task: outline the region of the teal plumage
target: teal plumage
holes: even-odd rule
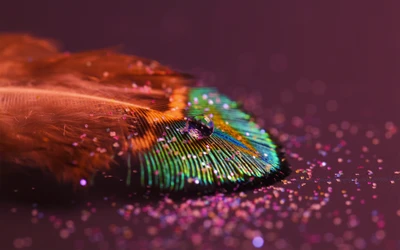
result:
[[[254,177],[262,178],[279,170],[281,163],[277,151],[277,147],[266,132],[251,120],[249,115],[238,109],[237,104],[225,96],[218,93],[214,88],[194,88],[189,91],[189,104],[185,111],[186,117],[192,117],[204,115],[211,118],[215,124],[215,129],[212,135],[201,139],[182,133],[181,128],[185,126],[185,121],[179,121],[166,125],[161,125],[158,133],[164,135],[154,147],[141,155],[141,168],[142,176],[141,180],[143,185],[156,185],[164,189],[181,190],[190,185],[208,186],[213,185],[222,185],[226,183],[240,183],[245,182]]]

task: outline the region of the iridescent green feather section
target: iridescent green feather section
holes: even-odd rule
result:
[[[272,172],[279,170],[280,160],[276,150],[276,146],[265,131],[252,121],[249,115],[238,109],[237,104],[225,96],[218,93],[215,89],[207,88],[194,88],[189,91],[188,104],[186,111],[186,117],[192,117],[202,115],[212,118],[216,128],[211,136],[200,140],[181,132],[186,123],[185,120],[169,122],[161,121],[156,125],[159,138],[157,143],[149,150],[139,154],[142,185],[168,190],[181,190],[194,185],[206,186],[219,185],[230,183],[237,184],[256,178],[265,178]]]

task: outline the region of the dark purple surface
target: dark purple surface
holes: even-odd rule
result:
[[[133,204],[140,212],[126,220],[116,212],[128,202],[120,201],[113,208],[109,202],[94,205],[98,210],[85,222],[81,221],[82,208],[49,210],[39,206],[37,211],[45,213],[38,223],[32,223],[32,206],[23,208],[13,204],[1,204],[0,239],[1,249],[14,249],[21,239],[29,237],[33,246],[21,249],[194,249],[253,249],[252,239],[259,234],[264,240],[264,249],[400,249],[399,224],[400,220],[399,177],[400,165],[399,138],[396,128],[400,123],[398,112],[400,105],[399,71],[400,1],[334,1],[330,2],[248,1],[132,1],[121,2],[79,1],[9,1],[0,7],[0,32],[22,31],[62,41],[65,49],[73,51],[123,45],[123,51],[158,60],[174,68],[197,74],[204,80],[206,85],[219,87],[220,91],[244,102],[246,108],[260,117],[266,128],[277,128],[289,152],[293,169],[312,169],[313,179],[306,181],[302,180],[299,173],[293,173],[293,184],[277,185],[287,190],[275,199],[272,187],[256,194],[250,192],[238,201],[239,209],[235,210],[232,206],[239,195],[201,198],[198,205],[189,203],[187,211],[178,203],[169,204],[164,201],[159,204]],[[313,202],[304,202],[305,196],[315,197],[315,192],[330,193],[330,201],[306,220],[300,211],[309,209]],[[110,232],[109,224],[129,228],[133,237],[126,239]],[[66,239],[59,237],[68,220],[74,221],[75,232]],[[358,173],[365,180],[368,176],[368,170],[372,171],[370,183],[361,180],[359,191],[352,180]],[[297,212],[291,209],[288,190],[298,190],[292,202],[298,206]],[[62,225],[56,229],[50,219],[53,214],[62,220]],[[341,182],[327,183],[327,178],[333,178],[342,170]],[[343,140],[346,145],[338,152],[332,151]],[[286,199],[279,209],[273,210],[273,203],[279,204],[281,199]],[[92,238],[100,235],[104,239],[90,244]],[[325,148],[326,154],[316,149],[320,143]],[[171,224],[165,223],[166,217],[176,218]],[[209,219],[214,217],[211,228],[207,227]],[[266,200],[271,200],[271,207],[265,208]],[[352,133],[351,126],[357,127],[357,133]],[[307,183],[299,189],[298,183]],[[264,209],[252,209],[253,205]],[[347,204],[353,195],[352,204]],[[350,197],[343,197],[345,191]],[[356,217],[359,224],[353,224]],[[310,136],[302,141],[304,135]]]

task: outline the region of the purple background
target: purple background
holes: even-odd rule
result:
[[[338,90],[340,95],[352,96],[356,101],[347,111],[359,111],[358,100],[377,100],[368,103],[366,109],[377,109],[376,103],[385,103],[384,107],[389,112],[399,105],[397,83],[400,79],[399,62],[400,17],[398,13],[400,6],[398,1],[289,1],[115,1],[22,1],[5,1],[0,8],[0,31],[22,31],[59,40],[65,49],[72,51],[123,45],[123,51],[154,59],[178,69],[197,74],[206,79],[208,84],[216,86],[229,94],[234,95],[245,87],[246,91],[262,93],[264,105],[271,106],[279,101],[279,93],[286,88],[292,88],[302,76],[312,80],[322,80],[330,90]],[[349,85],[355,85],[355,89],[350,90]]]

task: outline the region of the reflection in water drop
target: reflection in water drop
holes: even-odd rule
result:
[[[214,130],[214,124],[211,118],[205,115],[200,115],[198,116],[190,117],[186,119],[186,123],[185,127],[180,132],[187,133],[193,137],[200,140],[211,136]]]

